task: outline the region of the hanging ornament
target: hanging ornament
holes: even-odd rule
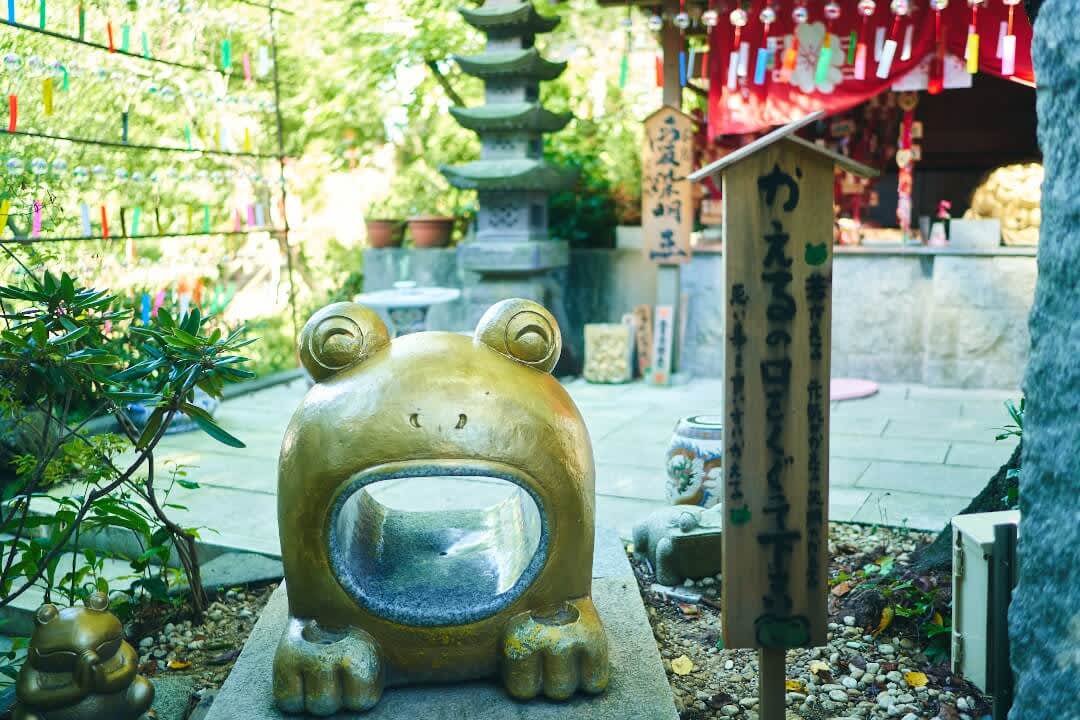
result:
[[[661,16],[653,14],[647,21],[647,26],[649,30],[654,32],[658,32],[662,29],[663,25],[663,20]]]
[[[798,57],[799,43],[798,35],[800,27],[808,21],[809,15],[807,8],[803,5],[796,5],[791,14],[794,25],[792,33],[792,40],[791,44],[785,51],[782,64],[782,73],[783,77],[787,82],[791,82],[793,72],[796,66]]]
[[[757,86],[765,83],[766,73],[772,63],[772,55],[774,47],[774,41],[769,36],[770,27],[775,21],[777,17],[775,9],[771,5],[767,5],[759,12],[759,19],[763,26],[763,45],[758,50],[755,65],[754,82]]]
[[[986,0],[967,0],[968,4],[971,9],[971,21],[968,28],[968,32],[965,50],[966,69],[969,74],[976,74],[978,70],[979,62],[980,37],[978,33],[977,26],[978,11],[980,7],[985,4]]]
[[[83,184],[89,179],[90,173],[86,167],[81,165],[75,167],[72,172],[72,176],[75,183],[79,184]]]
[[[731,47],[727,77],[727,86],[729,90],[737,90],[737,80],[740,75],[745,76],[745,72],[740,73],[741,44],[742,30],[748,22],[748,13],[740,7],[736,7],[729,15],[729,20],[734,29],[733,41]]]
[[[939,94],[944,88],[944,67],[946,52],[945,31],[942,13],[948,6],[950,0],[930,0],[930,6],[935,15],[935,49],[930,61],[928,77],[928,93],[932,95]]]
[[[832,45],[832,26],[834,21],[840,17],[841,8],[834,0],[830,0],[824,7],[825,25],[825,31],[819,55],[815,73],[815,84],[821,86],[827,83],[829,72],[831,66],[833,50]]]
[[[36,157],[31,160],[30,167],[32,174],[39,176],[44,175],[48,170],[48,161],[40,157]]]
[[[714,9],[710,8],[702,13],[701,20],[703,25],[710,30],[718,25],[719,21],[719,13]]]
[[[8,175],[17,176],[22,174],[24,169],[23,161],[19,158],[15,157],[10,157],[6,163],[6,168]]]
[[[682,31],[687,30],[691,24],[690,16],[685,12],[679,12],[674,19],[674,25]]]
[[[889,34],[884,43],[878,62],[876,77],[883,79],[888,78],[897,49],[900,27],[903,17],[907,15],[910,9],[909,0],[892,0],[890,7],[894,17]]]
[[[56,176],[62,176],[68,171],[68,165],[67,161],[61,158],[57,158],[52,161],[51,166],[52,174]]]
[[[1016,48],[1017,40],[1014,31],[1014,11],[1020,0],[1002,0],[1008,8],[1008,15],[1006,29],[1006,33],[1003,39],[1001,51],[1001,74],[1006,77],[1014,76],[1015,70]]]

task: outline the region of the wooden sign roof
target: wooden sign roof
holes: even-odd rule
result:
[[[798,130],[826,116],[824,111],[817,111],[800,119],[775,129],[753,142],[734,151],[714,162],[699,169],[688,176],[691,181],[697,182],[720,173],[729,167],[752,155],[762,149],[780,141],[789,141],[816,152],[831,160],[848,172],[865,177],[875,177],[879,175],[879,171],[829,149],[806,140],[793,134]]]

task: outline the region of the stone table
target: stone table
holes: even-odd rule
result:
[[[452,302],[460,298],[461,290],[454,288],[432,287],[417,287],[415,282],[409,281],[394,282],[394,289],[363,293],[354,297],[354,301],[382,312],[388,316],[390,328],[394,337],[425,330],[427,313],[431,306]]]

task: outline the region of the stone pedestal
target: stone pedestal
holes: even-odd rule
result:
[[[648,622],[635,579],[620,542],[614,531],[599,531],[597,537],[593,570],[593,598],[610,641],[611,683],[605,694],[597,696],[577,695],[565,703],[540,700],[522,703],[510,699],[496,682],[480,682],[451,686],[413,686],[388,689],[374,709],[364,713],[342,713],[332,716],[338,720],[580,720],[677,719],[672,693]],[[287,597],[284,583],[273,595],[205,720],[289,720],[273,704],[271,671],[275,648],[287,621]]]

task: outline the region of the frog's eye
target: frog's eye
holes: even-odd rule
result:
[[[548,373],[553,369],[561,353],[561,335],[557,323],[551,313],[539,303],[522,299],[509,299],[496,304],[487,310],[479,322],[474,334],[475,341],[482,343],[520,363]]]
[[[300,358],[304,366],[316,381],[321,381],[344,369],[355,365],[389,343],[389,337],[386,326],[376,313],[364,306],[349,301],[329,305],[316,312],[307,322],[300,336],[299,345]]]
[[[58,610],[56,606],[50,603],[46,603],[39,607],[35,614],[35,623],[38,625],[45,625],[58,617]]]
[[[99,591],[91,594],[85,601],[85,606],[90,609],[97,611],[104,611],[108,609],[109,605],[109,597],[104,593]]]

